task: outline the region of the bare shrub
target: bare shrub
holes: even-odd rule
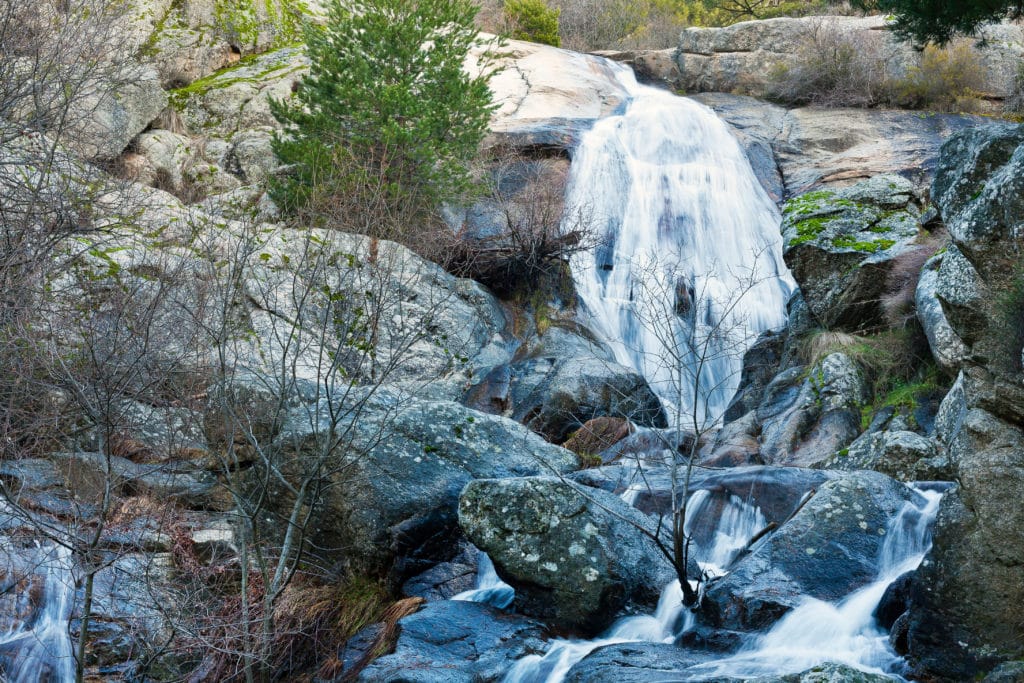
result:
[[[890,87],[892,104],[913,108],[925,108],[946,111],[977,111],[983,106],[979,94],[985,90],[986,73],[978,55],[969,42],[961,41],[955,44],[942,47],[927,45],[921,54],[920,63],[910,69],[904,77],[895,81]]]
[[[878,45],[869,44],[864,34],[843,31],[832,22],[823,19],[812,24],[805,42],[792,61],[779,63],[772,69],[769,96],[780,101],[797,104],[813,104],[827,106],[870,106],[878,103],[883,99],[886,81],[885,62]]]
[[[530,159],[512,150],[501,150],[489,174],[487,198],[477,208],[486,215],[483,225],[470,225],[470,216],[456,231],[445,264],[450,271],[460,276],[472,278],[488,286],[500,296],[507,297],[519,292],[531,290],[558,274],[571,254],[594,246],[595,240],[585,207],[564,207],[564,200],[567,166],[564,160]]]

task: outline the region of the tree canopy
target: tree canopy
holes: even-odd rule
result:
[[[932,42],[940,44],[946,43],[957,34],[971,34],[983,23],[1000,20],[1007,17],[1018,18],[1024,16],[1024,0],[855,0],[855,5],[863,9],[876,10],[893,14],[896,19],[895,30],[901,35],[921,44]]]

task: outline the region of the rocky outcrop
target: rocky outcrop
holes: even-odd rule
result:
[[[675,577],[674,571],[648,535],[657,533],[654,521],[609,493],[547,476],[508,480],[479,480],[468,483],[459,502],[459,523],[470,540],[492,558],[500,576],[516,589],[516,606],[527,614],[540,617],[561,627],[589,634],[597,633],[610,624],[629,601],[653,607],[663,586]]]
[[[784,18],[743,22],[722,28],[688,28],[682,32],[675,64],[678,72],[675,86],[690,92],[740,92],[760,97],[772,92],[778,74],[793,66],[818,41],[826,50],[832,41],[853,45],[857,51],[877,56],[888,78],[899,78],[920,63],[920,54],[908,43],[900,41],[887,27],[887,19],[882,16],[862,17],[826,17]],[[1024,33],[1018,25],[1002,24],[983,28],[981,35],[987,41],[973,51],[989,76],[986,96],[1005,98],[1015,91],[1015,67],[1024,51]],[[673,70],[664,76],[674,76]]]
[[[761,426],[761,458],[768,464],[811,466],[824,461],[851,443],[860,434],[860,408],[866,396],[866,390],[861,373],[855,362],[843,353],[831,353],[806,372],[800,365],[780,373],[767,387],[763,401],[756,411],[756,418]]]
[[[390,681],[405,681],[409,683],[431,683],[444,680],[454,683],[479,683],[500,681],[516,660],[526,655],[543,653],[546,648],[543,625],[530,619],[506,613],[479,603],[456,601],[442,601],[428,604],[418,612],[398,622],[399,636],[394,652],[376,660],[359,675],[358,680],[365,683],[382,683]]]
[[[919,191],[928,188],[935,170],[941,146],[951,134],[971,127],[989,125],[991,121],[975,116],[933,114],[923,117],[917,112],[807,107],[788,109],[750,97],[721,93],[706,93],[691,96],[696,100],[710,107],[732,127],[744,148],[760,181],[772,197],[778,201],[815,189],[840,187],[878,175],[895,173],[910,179]]]
[[[661,403],[641,375],[616,363],[611,352],[595,341],[589,340],[572,330],[554,326],[519,350],[513,362],[493,369],[482,382],[470,389],[466,396],[468,404],[487,411],[508,414],[559,444],[590,419],[605,417],[625,418],[641,426],[665,427],[667,422]]]
[[[921,272],[915,292],[915,306],[917,318],[927,338],[932,355],[938,365],[947,372],[955,373],[969,357],[969,349],[950,324],[938,295],[939,270],[945,255],[939,254],[928,261]]]
[[[999,418],[976,405],[985,381],[962,374],[942,405],[938,421],[938,435],[948,449],[953,475],[961,486],[944,498],[936,521],[932,551],[919,572],[919,588],[912,596],[907,637],[908,654],[918,674],[945,680],[965,680],[1005,659],[1019,659],[1023,654],[1021,634],[1024,598],[1024,555],[1021,531],[1024,519],[1017,507],[1005,504],[1024,493],[1024,434],[1018,425]]]
[[[889,284],[889,275],[900,256],[909,251],[911,243],[918,234],[918,212],[913,203],[913,184],[899,176],[882,175],[835,192],[819,191],[805,194],[788,201],[783,210],[784,257],[800,287],[807,305],[819,322],[827,328],[855,332],[882,326],[884,313],[882,299]]]
[[[910,489],[879,473],[857,472],[824,483],[796,515],[772,534],[751,547],[749,553],[737,560],[729,574],[708,586],[703,608],[707,618],[714,626],[741,630],[758,629],[769,625],[808,596],[833,602],[876,578],[878,557],[891,519],[914,494]]]
[[[965,132],[950,139],[944,148],[932,194],[953,239],[936,274],[935,292],[953,332],[970,351],[959,363],[963,369],[936,417],[936,437],[947,448],[952,474],[961,486],[944,498],[935,526],[933,547],[920,572],[920,589],[913,594],[906,637],[908,653],[918,675],[944,680],[965,680],[1003,661],[1024,656],[1024,594],[1023,519],[1017,506],[1005,505],[1024,491],[1024,394],[1021,388],[1021,312],[1019,251],[1020,247],[1021,188],[1024,181],[1024,127],[1005,125]]]
[[[864,434],[830,460],[827,466],[831,468],[850,471],[868,469],[878,471],[904,482],[947,480],[951,478],[949,460],[944,447],[933,440],[911,431],[880,431]]]
[[[291,411],[276,440],[279,448],[299,466],[304,458],[316,458],[331,448],[336,454],[325,467],[331,484],[313,533],[323,553],[330,552],[354,572],[387,577],[396,583],[452,556],[458,536],[456,514],[460,490],[472,479],[531,476],[547,472],[566,472],[576,467],[576,458],[571,452],[552,446],[515,421],[474,411],[455,403],[407,399],[381,390],[372,396],[352,391],[332,402],[324,399],[312,406],[301,406]],[[348,416],[341,436],[330,428],[339,412]]]
[[[656,680],[693,680],[689,677],[676,679],[688,668],[706,661],[711,658],[710,654],[682,649],[671,644],[638,642],[609,645],[596,649],[571,668],[564,679],[568,683],[640,683]]]

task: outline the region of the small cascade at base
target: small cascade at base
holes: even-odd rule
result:
[[[580,225],[596,227],[599,247],[573,256],[571,266],[577,290],[584,305],[584,322],[613,350],[617,362],[640,372],[677,422],[696,414],[700,422],[717,423],[737,388],[743,353],[763,331],[780,327],[786,320],[785,305],[795,285],[783,261],[779,211],[756,178],[745,154],[725,123],[704,105],[638,83],[629,68],[616,64],[609,66],[630,98],[622,114],[601,119],[586,133],[573,153],[563,230],[569,232]],[[692,371],[701,360],[699,388]]]
[[[13,550],[8,557],[24,557],[25,561],[9,568],[13,575],[38,579],[40,583],[38,595],[31,586],[19,595],[19,611],[23,610],[28,616],[22,621],[15,621],[6,633],[0,633],[0,661],[4,680],[10,683],[69,683],[75,679],[74,655],[68,629],[75,593],[71,551],[61,546],[51,546],[28,553]]]
[[[450,599],[454,600],[483,603],[501,609],[508,607],[513,601],[515,596],[514,589],[498,577],[493,563],[487,554],[481,551],[479,555],[477,571],[476,585],[473,589],[457,594]]]
[[[560,683],[573,666],[597,648],[624,642],[649,642],[672,643],[683,633],[693,628],[695,621],[693,613],[684,608],[680,584],[677,579],[663,589],[654,615],[627,616],[614,624],[603,637],[592,640],[555,640],[545,655],[531,655],[519,660],[504,678],[504,683]],[[720,572],[764,525],[764,517],[760,510],[733,496],[707,536],[712,542],[706,547],[694,547],[694,555],[703,569]],[[704,509],[707,491],[697,491],[688,501],[685,525],[688,529],[701,522],[706,524],[710,521],[698,519]]]
[[[741,679],[800,672],[827,661],[841,663],[869,673],[887,674],[900,680],[906,664],[890,647],[888,633],[877,625],[873,615],[887,588],[899,576],[918,567],[931,545],[931,527],[943,493],[935,491],[919,491],[926,502],[920,507],[908,501],[899,514],[890,521],[881,554],[877,579],[835,604],[809,598],[790,612],[765,634],[753,637],[737,654],[714,663],[696,667],[692,670],[704,677],[721,676]]]

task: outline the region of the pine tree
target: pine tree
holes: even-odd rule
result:
[[[470,75],[463,67],[468,52],[482,41],[472,22],[478,9],[467,0],[330,0],[326,26],[308,26],[305,34],[311,70],[288,101],[272,102],[272,112],[283,127],[273,140],[273,149],[287,170],[271,184],[271,196],[284,211],[316,218],[310,208],[330,206],[335,199],[352,211],[364,207],[374,217],[398,208],[404,217],[425,215],[440,204],[464,197],[471,187],[469,165],[485,133],[492,107],[487,74]]]
[[[1024,0],[855,0],[854,4],[863,9],[869,9],[892,13],[895,17],[895,30],[901,35],[921,44],[932,42],[942,44],[947,42],[956,35],[973,33],[981,24],[1006,18],[1021,18],[1024,14]]]

